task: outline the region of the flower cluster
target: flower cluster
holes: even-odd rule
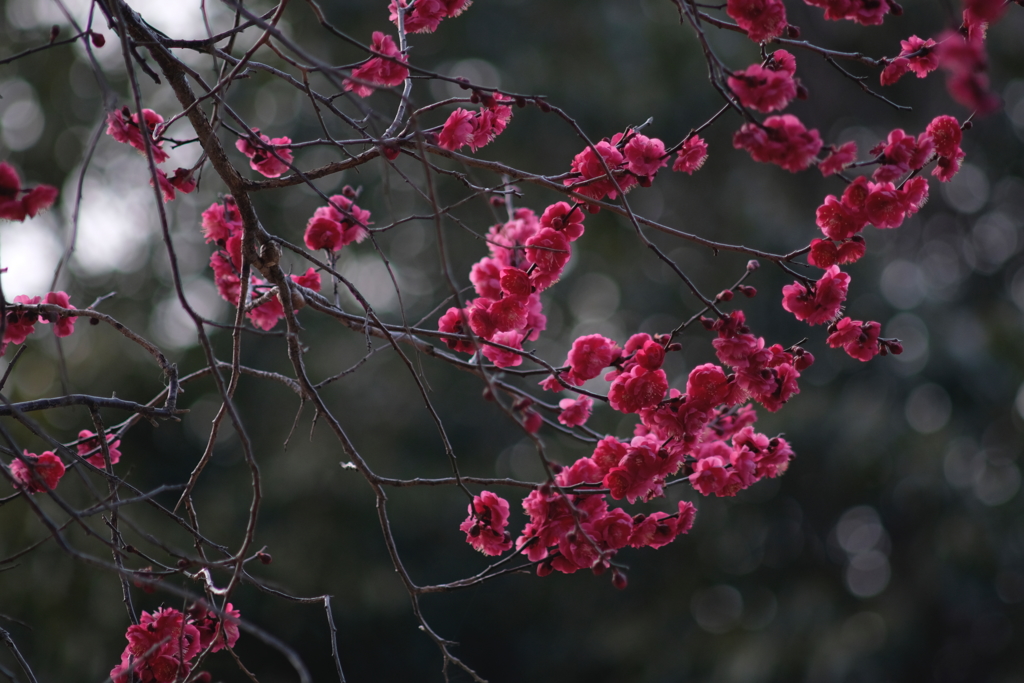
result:
[[[242,246],[243,223],[233,198],[228,194],[221,203],[215,203],[202,213],[202,229],[207,243],[213,242],[220,248],[211,255],[210,265],[214,273],[214,281],[220,296],[233,306],[238,305],[241,292]],[[284,309],[279,295],[275,295],[248,310],[248,316],[254,325],[264,330],[272,329],[284,315]],[[291,280],[297,284],[318,292],[321,286],[320,274],[310,267],[303,275],[290,275]],[[269,283],[254,275],[250,277],[249,292],[257,295],[269,289]]]
[[[447,150],[456,151],[468,145],[473,152],[488,144],[504,131],[512,115],[512,109],[506,102],[510,101],[498,95],[490,97],[490,102],[475,113],[459,107],[449,116],[438,136],[438,145]]]
[[[478,296],[463,308],[449,308],[439,321],[439,331],[465,336],[470,329],[475,336],[490,343],[482,346],[482,354],[499,367],[512,367],[522,364],[520,352],[524,340],[535,340],[546,327],[546,322],[539,294],[557,281],[571,256],[571,243],[584,233],[582,207],[564,202],[558,202],[547,207],[539,219],[531,209],[515,210],[513,220],[490,227],[488,235],[489,255],[472,266],[470,279]],[[471,340],[444,337],[445,343],[454,350],[473,354],[477,349]]]
[[[41,316],[37,310],[17,309],[6,312],[6,324],[0,349],[0,356],[5,354],[7,343],[22,344],[30,334],[34,332],[36,323],[47,324],[53,321],[55,336],[63,338],[73,334],[76,318],[72,316],[45,314]],[[19,295],[14,297],[14,303],[35,306],[41,304],[51,304],[67,309],[72,307],[70,303],[69,295],[62,291],[48,293],[43,297],[30,297],[26,295]]]
[[[144,155],[146,154],[145,139],[143,135],[138,114],[132,114],[128,107],[108,113],[106,133],[119,142],[130,145]],[[157,179],[164,202],[173,201],[178,191],[187,194],[195,190],[196,184],[189,169],[178,168],[170,177],[163,170],[157,169]],[[142,109],[142,119],[149,134],[150,149],[155,163],[160,164],[168,160],[168,154],[164,151],[158,129],[164,121],[162,116],[150,109]]]
[[[15,488],[33,494],[55,489],[60,479],[65,474],[65,466],[59,457],[49,450],[39,455],[33,454],[25,450],[22,456],[11,461],[10,466],[10,471]]]
[[[756,42],[764,42],[777,37],[787,28],[788,24],[784,5],[782,0],[728,0],[726,7],[727,14],[734,19],[741,28],[747,32],[749,38]]]
[[[403,23],[406,33],[427,33],[434,32],[443,19],[457,17],[472,4],[472,0],[410,0],[410,2],[401,2],[404,9]],[[398,27],[398,3],[402,0],[392,0],[389,6],[391,21]]]
[[[840,271],[838,265],[832,265],[826,271],[820,280],[809,289],[799,282],[783,287],[783,308],[794,314],[797,319],[812,325],[824,324],[833,320],[836,316],[843,301],[845,301],[850,279],[849,275]]]
[[[346,185],[341,194],[330,197],[330,205],[316,209],[313,216],[308,220],[304,235],[304,241],[307,247],[312,250],[322,249],[334,252],[349,244],[362,242],[369,234],[367,227],[371,224],[369,211],[362,209],[354,203],[355,191]]]
[[[808,130],[798,118],[789,114],[768,117],[762,124],[746,123],[734,134],[733,144],[736,149],[745,149],[755,161],[776,164],[791,172],[801,171],[809,167],[822,147],[822,143],[819,133],[816,129]]]
[[[39,185],[29,190],[22,188],[20,179],[14,168],[5,162],[0,162],[0,218],[15,221],[23,221],[28,217],[35,217],[38,213],[51,207],[59,194],[57,188],[49,185]]]
[[[236,141],[236,148],[250,160],[250,167],[254,170],[269,178],[277,178],[289,169],[289,164],[293,161],[293,154],[289,146],[292,142],[289,137],[271,138],[265,135],[261,135],[258,128],[252,128],[253,140],[243,138]],[[257,139],[263,144],[254,145],[253,141]]]
[[[409,69],[405,66],[408,58],[400,52],[392,37],[376,30],[372,35],[371,51],[378,55],[369,59],[360,66],[351,70],[351,78],[344,81],[345,90],[354,92],[361,97],[368,97],[374,90],[376,86],[394,86],[401,85],[409,75]]]
[[[647,187],[661,168],[667,166],[669,155],[662,140],[648,137],[631,129],[623,133],[617,133],[610,139],[603,139],[593,146],[589,146],[575,156],[571,165],[571,177],[563,180],[563,184],[582,195],[598,200],[605,198],[613,199],[637,185]],[[684,171],[690,174],[699,169],[707,157],[707,145],[699,136],[690,136],[683,142],[673,166],[673,171]],[[594,213],[598,210],[596,206],[588,205],[588,210]]]
[[[78,455],[97,468],[103,469],[106,465],[104,455],[102,451],[100,440],[96,434],[89,430],[81,430],[78,435],[79,442],[77,446]],[[120,461],[121,454],[119,450],[120,440],[116,440],[116,435],[107,433],[106,438],[108,451],[111,465],[116,464]]]
[[[866,26],[882,24],[886,14],[891,12],[895,15],[902,14],[902,8],[892,0],[804,0],[806,4],[825,9],[825,18],[831,20],[850,20]]]
[[[928,195],[928,184],[926,179],[917,177],[905,182],[899,190],[890,182],[873,183],[861,176],[848,186],[839,200],[833,195],[827,196],[824,204],[817,209],[815,221],[826,237],[838,241],[846,240],[858,234],[869,222],[878,228],[895,228],[901,225],[906,216],[914,213],[922,206]]]
[[[780,49],[772,53],[764,65],[756,63],[736,73],[728,78],[728,85],[743,106],[765,113],[784,109],[797,96],[799,80],[794,78],[796,67],[795,57],[787,51]]]
[[[822,175],[826,177],[840,172],[857,160],[857,147],[856,143],[851,141],[844,144],[838,147],[831,146],[828,154],[818,164],[818,168]]]
[[[908,72],[913,72],[919,78],[925,78],[927,74],[935,70],[939,64],[938,55],[934,49],[936,41],[932,39],[924,40],[915,35],[901,41],[901,52],[883,70],[880,76],[880,81],[883,86],[892,85]]]
[[[120,663],[111,670],[110,677],[114,683],[168,683],[186,679],[190,674],[193,660],[202,652],[208,649],[212,652],[234,647],[239,637],[238,621],[240,614],[229,602],[224,609],[225,618],[219,618],[201,604],[193,605],[186,615],[174,608],[164,608],[151,613],[143,611],[138,624],[130,626],[126,633],[128,644],[122,654]]]

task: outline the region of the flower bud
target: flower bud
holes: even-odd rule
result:
[[[261,551],[256,554],[257,559],[263,564],[266,565],[270,564],[274,560],[270,554],[263,551]]]
[[[760,263],[755,259],[751,259],[747,264],[746,269],[748,271],[755,271],[760,267]]]
[[[628,584],[628,580],[626,574],[617,567],[612,570],[612,582],[616,589],[622,590],[626,588]]]
[[[97,48],[102,48],[105,44],[105,36],[99,33],[95,32],[91,32],[90,36],[93,46]]]

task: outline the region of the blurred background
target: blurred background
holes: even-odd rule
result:
[[[903,339],[905,353],[861,363],[826,347],[824,330],[799,324],[779,307],[785,274],[765,264],[749,281],[760,293],[741,304],[755,333],[787,347],[801,339],[818,360],[801,380],[801,392],[777,415],[762,414],[759,431],[786,434],[797,454],[787,473],[730,499],[706,499],[680,486],[647,508],[670,510],[681,495],[700,507],[693,532],[661,550],[622,551],[630,586],[615,591],[607,575],[507,576],[472,589],[424,598],[423,611],[436,632],[461,644],[455,652],[489,681],[745,682],[1024,681],[1024,504],[1019,490],[1024,411],[1024,9],[1013,5],[989,38],[992,84],[1005,106],[965,133],[966,164],[951,184],[933,187],[928,205],[896,231],[867,230],[868,256],[852,267],[848,316],[882,322],[884,336]],[[674,143],[720,108],[696,40],[668,0],[478,0],[463,16],[410,39],[414,64],[510,91],[547,95],[597,140],[654,118],[645,133]],[[237,400],[264,475],[265,495],[256,542],[275,558],[252,573],[298,596],[332,595],[342,663],[349,681],[443,681],[440,652],[416,627],[407,596],[385,552],[369,486],[338,464],[347,458],[323,426],[283,387],[243,377]],[[63,189],[57,207],[32,221],[0,224],[4,295],[44,294],[67,240],[84,153],[104,118],[104,98],[79,45],[47,50],[0,68],[0,158],[15,165],[27,183],[47,182]],[[115,291],[101,309],[163,346],[185,375],[206,362],[173,292],[143,158],[103,135],[85,176],[76,249],[58,284],[79,307]],[[629,199],[640,214],[691,233],[777,252],[801,248],[817,235],[813,211],[842,181],[755,163],[730,143],[740,120],[730,113],[706,133],[711,157],[693,177],[665,172]],[[10,632],[42,681],[101,681],[118,661],[128,623],[116,577],[75,562],[50,542],[0,568],[0,626]],[[565,279],[544,296],[549,329],[535,345],[541,356],[560,364],[574,337],[596,331],[623,341],[634,331],[666,332],[698,309],[680,282],[641,245],[627,222],[605,213],[590,218]],[[384,477],[446,476],[445,452],[406,368],[389,353],[379,353],[324,392],[361,453]],[[940,73],[922,81],[908,76],[885,94],[914,111],[903,113],[866,94],[812,52],[793,50],[810,98],[789,108],[829,144],[857,140],[862,156],[895,127],[917,135],[936,114],[969,115],[949,99]],[[147,401],[162,389],[160,369],[107,326],[81,327],[59,350],[48,331],[36,333],[4,391],[12,401],[80,391]],[[529,441],[494,405],[480,400],[479,380],[424,358],[423,369],[465,474],[536,479],[543,476]],[[405,565],[419,584],[456,580],[487,566],[458,530],[467,501],[456,489],[393,490],[388,509]],[[209,379],[188,384],[181,403],[192,411],[179,423],[138,424],[124,438],[119,472],[140,489],[185,481],[200,455],[219,400]],[[823,20],[819,9],[788,1],[788,18],[816,45],[894,57],[909,34],[929,37],[958,22],[955,3],[906,0],[904,14],[872,28]],[[374,236],[397,272],[406,318],[433,328],[447,288],[440,276],[433,225],[415,220]],[[237,437],[226,428],[195,497],[205,535],[233,547],[242,539],[251,492]],[[280,600],[243,585],[232,601],[243,615],[299,650],[318,681],[335,678],[324,609]],[[208,170],[197,192],[167,205],[186,293],[200,312],[227,323],[231,313],[215,293],[199,216],[225,189]],[[537,173],[563,173],[583,144],[562,121],[529,108],[516,111],[507,131],[478,155]],[[231,89],[230,104],[265,134],[305,140],[322,136],[308,99],[258,71]],[[316,182],[325,194],[356,185],[377,226],[430,208],[397,174],[378,162]],[[0,59],[46,41],[53,23],[72,34],[58,6],[45,0],[0,0]],[[306,365],[317,380],[339,373],[364,357],[365,338],[304,311]],[[708,295],[733,283],[747,262],[743,255],[710,251],[650,233]],[[388,320],[401,320],[398,298],[378,255],[369,242],[343,250],[338,266]],[[263,225],[295,243],[321,199],[306,187],[263,192],[255,198]],[[332,64],[351,64],[361,55],[322,31],[302,3],[292,3],[281,27],[307,50]],[[198,3],[131,2],[153,26],[178,39],[205,36]],[[393,33],[383,1],[355,0],[324,7],[333,22],[364,43],[375,29]],[[48,536],[22,499],[0,509],[0,559]],[[296,678],[283,657],[244,634],[236,651],[263,683]],[[695,328],[666,367],[672,386],[682,387],[690,367],[713,359],[709,333]],[[486,246],[452,221],[444,225],[454,273],[462,286]],[[289,373],[283,337],[247,335],[243,363]],[[119,43],[96,15],[108,44],[95,52],[120,106],[129,102]],[[758,60],[758,48],[743,36],[708,29],[715,52],[735,70]],[[61,441],[91,427],[84,409],[35,415]],[[127,516],[185,553],[191,539],[145,507]],[[590,450],[546,427],[541,433],[553,459],[569,464]],[[477,234],[503,217],[478,198],[455,212]],[[626,438],[635,421],[599,406],[589,425]],[[171,91],[140,76],[147,105],[167,116],[177,110]],[[416,104],[464,93],[439,83],[416,82]],[[558,196],[528,185],[515,203],[540,211]],[[308,169],[338,157],[323,146],[297,151],[297,165]],[[229,656],[208,660],[216,680],[244,680]],[[136,607],[182,606],[171,594],[136,592]],[[61,484],[70,501],[85,505],[89,490],[78,475]],[[522,528],[521,490],[496,490],[511,501],[513,534]],[[196,162],[195,144],[173,149],[169,169]],[[442,204],[466,197],[463,185],[441,178]],[[231,25],[225,8],[207,3],[215,32]],[[70,528],[70,541],[102,557],[106,552]],[[210,75],[210,58],[182,53],[186,62]],[[877,88],[877,72],[849,63],[847,68]],[[229,337],[213,330],[217,353],[229,359]],[[379,92],[368,103],[392,112],[395,99]],[[500,179],[450,164],[483,185]],[[419,181],[423,169],[403,158],[398,167]],[[20,431],[23,447],[38,453],[44,444]],[[65,3],[79,19],[89,12],[85,0]],[[186,140],[193,132],[180,122],[168,134]],[[68,387],[62,388],[57,354],[67,362]],[[4,651],[0,664],[15,672],[17,663]]]

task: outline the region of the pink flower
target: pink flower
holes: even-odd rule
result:
[[[649,547],[656,549],[664,546],[671,542],[679,535],[687,533],[692,527],[696,511],[692,503],[685,501],[679,501],[677,513],[673,515],[657,512],[647,515],[638,515],[633,521],[634,525],[632,533],[629,539],[629,545],[634,548]]]
[[[656,405],[665,395],[668,389],[666,374],[663,370],[650,371],[638,365],[614,378],[610,387],[608,396],[610,405],[614,409],[624,413],[637,413],[642,409]]]
[[[584,232],[583,220],[585,215],[579,205],[570,206],[567,202],[558,202],[547,207],[540,218],[540,226],[554,229],[563,232],[569,241],[576,241]]]
[[[525,253],[528,260],[536,266],[538,270],[549,273],[560,273],[571,256],[571,247],[565,234],[552,228],[541,228],[534,236],[527,240]]]
[[[57,337],[65,337],[70,336],[73,332],[76,318],[72,316],[59,316],[55,322],[54,332]],[[68,295],[62,291],[57,292],[49,292],[45,297],[42,303],[56,305],[66,309],[74,308],[70,303]],[[44,318],[39,322],[47,323],[51,321]]]
[[[672,171],[683,172],[692,175],[695,171],[700,169],[706,160],[708,155],[706,142],[700,136],[693,136],[686,139],[683,145],[678,152],[672,167]]]
[[[161,193],[163,202],[167,203],[174,200],[176,196],[176,189],[164,171],[157,168],[156,175]],[[149,185],[153,186],[152,178],[150,178]]]
[[[726,13],[735,20],[739,26],[747,32],[749,38],[756,42],[764,42],[779,36],[788,25],[786,18],[785,8],[781,0],[727,0]]]
[[[81,430],[78,435],[79,441],[77,448],[78,454],[84,457],[91,452],[94,453],[85,458],[89,463],[98,468],[102,469],[106,466],[99,439],[96,434],[88,430]],[[118,448],[121,442],[112,434],[107,433],[106,437],[111,464],[118,464],[121,454]]]
[[[11,343],[22,344],[35,328],[35,324],[38,320],[38,313],[34,311],[7,311],[7,322],[3,337],[3,344]],[[14,298],[14,303],[33,305],[40,303],[42,297],[29,297],[25,295],[19,295]]]
[[[406,8],[404,19],[405,30],[409,33],[427,33],[435,31],[443,19],[456,17],[471,5],[471,0],[415,0],[415,2],[403,3]],[[390,20],[398,26],[398,17],[396,0],[392,0],[389,6],[390,12]]]
[[[493,302],[488,309],[489,319],[495,330],[504,332],[513,330],[524,331],[527,321],[527,313],[525,297],[507,296]]]
[[[857,236],[838,245],[830,240],[813,239],[811,243],[811,249],[808,255],[808,264],[826,269],[835,264],[853,263],[860,259],[865,253],[865,243],[862,237]]]
[[[954,100],[981,115],[988,114],[1000,106],[1000,99],[990,91],[987,73],[988,63],[984,47],[983,36],[974,33],[966,37],[954,31],[949,31],[940,36],[935,49],[938,62],[948,73],[947,88]]]
[[[492,106],[480,109],[474,120],[475,125],[472,139],[469,143],[470,149],[474,151],[488,144],[504,131],[512,115],[512,110],[509,106],[497,103]]]
[[[695,508],[688,502],[680,501],[680,513],[676,516],[670,516],[661,512],[656,512],[649,515],[638,514],[633,521],[634,525],[629,540],[629,545],[635,548],[648,547],[659,548],[671,542],[679,533],[686,533],[692,525],[693,515]]]
[[[931,174],[943,182],[947,182],[953,178],[959,169],[965,154],[960,147],[962,132],[959,124],[955,118],[950,116],[939,116],[932,120],[926,130],[926,135],[930,137],[934,143],[936,153],[939,157],[936,167]]]
[[[10,470],[14,483],[14,487],[30,493],[38,493],[55,489],[60,479],[65,474],[65,467],[60,458],[50,451],[37,455],[30,453],[26,450],[21,458],[16,458],[10,462]]]
[[[834,330],[827,339],[829,346],[833,348],[843,347],[846,352],[853,358],[866,362],[879,353],[879,346],[878,339],[881,329],[880,323],[870,322],[865,323],[853,320],[847,317],[839,321],[835,326]]]
[[[514,367],[521,365],[523,360],[520,354],[488,344],[482,346],[482,354],[499,368]],[[500,331],[488,336],[490,341],[521,351],[523,335],[515,331]]]
[[[795,60],[791,54],[784,50],[777,50],[765,66],[754,64],[728,78],[729,88],[736,94],[742,105],[764,113],[784,109],[797,94],[797,82],[793,77],[795,70]]]
[[[241,292],[241,281],[236,268],[231,259],[225,253],[218,251],[211,255],[210,265],[214,273],[215,284],[221,297],[230,304],[237,305]],[[240,252],[240,236],[234,236],[228,240],[228,252],[231,252],[230,246],[235,242],[238,246]]]
[[[794,172],[806,169],[812,162],[823,145],[817,130],[808,130],[794,115],[786,114],[767,118],[762,127],[751,123],[745,123],[733,137],[734,148],[747,150],[755,161],[770,163],[774,163],[789,171]]]
[[[889,0],[803,0],[809,5],[825,8],[825,18],[829,20],[838,20],[847,19],[863,25],[879,25],[883,23],[884,16],[893,10],[894,3]]]
[[[1006,10],[1008,4],[1002,0],[964,0],[965,9],[964,14],[965,23],[972,24],[990,24],[998,21]]]
[[[579,337],[574,341],[565,363],[571,366],[570,376],[565,379],[571,383],[579,385],[590,379],[599,376],[602,370],[610,365],[619,357],[621,350],[615,342],[598,334],[594,334]]]
[[[485,257],[471,267],[470,279],[478,296],[494,299],[500,298],[502,294],[501,281],[501,271],[502,265],[496,260],[490,257]]]
[[[438,331],[462,335],[466,334],[464,319],[465,314],[462,309],[451,307],[441,317],[438,322]],[[476,349],[470,341],[466,341],[442,337],[441,339],[451,350],[467,353],[474,353]]]
[[[223,200],[223,204],[215,203],[202,213],[202,227],[206,243],[213,242],[223,246],[232,235],[241,234],[243,227],[242,220],[234,200],[230,195],[226,195]]]
[[[689,399],[708,407],[712,407],[719,404],[725,400],[729,392],[728,381],[722,368],[712,363],[696,366],[689,374],[686,389],[686,394]]]
[[[855,211],[832,195],[828,195],[824,204],[816,210],[816,222],[826,236],[835,240],[842,240],[851,237],[862,230],[867,223],[867,219],[859,211]]]
[[[30,190],[23,190],[20,179],[13,167],[5,162],[0,162],[0,218],[17,221],[23,221],[27,217],[33,217],[53,205],[58,195],[57,188],[47,185],[40,185]],[[19,199],[18,194],[24,195]]]
[[[370,223],[370,212],[362,209],[346,196],[343,194],[330,197],[331,205],[318,208],[308,222],[304,235],[304,241],[307,247],[312,250],[322,249],[336,251],[354,242],[359,243],[369,236],[367,228]]]
[[[838,148],[832,147],[829,153],[818,165],[819,171],[826,177],[840,172],[852,163],[856,161],[857,155],[857,147],[855,142],[847,142]]]
[[[447,17],[445,6],[441,0],[415,0],[415,2],[402,2],[402,6],[406,8],[403,19],[404,28],[407,33],[427,33],[434,32],[442,20]],[[391,22],[398,26],[398,11],[397,0],[392,0],[389,6]]]
[[[438,137],[438,146],[451,151],[456,151],[469,144],[473,139],[475,127],[475,118],[473,112],[462,108],[457,108],[446,121]]]
[[[108,125],[106,133],[119,142],[128,144],[145,155],[145,143],[139,123],[138,114],[132,114],[127,107],[109,113],[107,119]],[[145,124],[151,137],[151,147],[154,161],[159,164],[167,160],[168,156],[161,146],[161,142],[158,138],[152,137],[156,127],[164,121],[163,117],[149,109],[142,109]]]
[[[936,154],[946,157],[955,157],[960,151],[960,144],[962,140],[962,130],[956,118],[951,116],[938,116],[931,121],[926,128],[926,132],[933,142]]]
[[[190,623],[195,626],[199,633],[199,646],[201,651],[209,647],[211,652],[217,652],[224,649],[234,647],[240,636],[238,621],[240,617],[240,610],[234,609],[232,603],[227,603],[223,610],[225,616],[221,617],[208,609],[202,602],[191,605],[188,611]]]
[[[152,613],[142,612],[139,624],[130,626],[126,633],[128,643],[121,657],[121,663],[109,673],[114,683],[127,683],[131,680],[139,680],[145,683],[155,680],[159,683],[170,683],[188,676],[191,668],[191,662],[201,651],[201,635],[199,629],[177,609],[165,608]],[[130,679],[128,673],[130,668],[134,674]]]
[[[680,458],[671,458],[666,451],[659,449],[657,439],[652,437],[634,437],[625,455],[616,466],[609,469],[603,480],[603,484],[608,488],[613,499],[620,500],[624,498],[633,503],[638,499],[649,500],[662,494],[665,476],[677,470],[680,462]]]
[[[506,500],[489,491],[482,491],[479,496],[475,496],[469,507],[469,516],[460,526],[460,530],[466,533],[468,543],[485,555],[494,556],[509,550],[513,544],[510,536],[506,530],[509,514],[509,505]]]
[[[727,461],[720,457],[710,456],[698,460],[694,465],[693,472],[689,478],[690,482],[694,489],[705,496],[715,494],[720,496],[727,495],[734,495],[738,488],[738,483],[731,493],[728,491],[732,488],[729,473],[725,468]]]
[[[371,51],[380,56],[372,57],[362,65],[352,70],[350,79],[344,80],[344,90],[353,91],[361,97],[368,97],[373,91],[375,86],[394,86],[401,85],[409,75],[409,70],[405,65],[407,61],[407,56],[401,54],[392,37],[376,30],[372,35]]]
[[[195,190],[197,186],[197,181],[193,178],[191,170],[179,167],[169,179],[170,184],[179,191],[185,194],[189,194]]]
[[[250,166],[254,170],[269,178],[277,178],[289,169],[289,165],[293,160],[293,154],[289,146],[292,140],[287,137],[276,138],[272,139],[265,135],[261,135],[258,128],[253,128],[252,132],[263,144],[254,146],[249,138],[241,138],[236,141],[236,148],[250,159]]]
[[[613,172],[622,168],[625,158],[612,142],[603,139],[592,148],[588,147],[575,156],[571,166],[571,172],[579,174],[580,178],[568,178],[562,181],[565,186],[570,186],[579,194],[599,200],[607,196],[614,200],[618,194],[615,185],[608,177],[604,164]],[[616,174],[616,179],[619,189],[624,191],[635,182],[634,178]],[[605,160],[603,165],[601,159]]]
[[[311,266],[303,275],[292,275],[288,276],[296,283],[315,292],[320,292],[322,286],[321,275]]]
[[[897,57],[890,62],[883,70],[880,75],[880,84],[883,86],[889,86],[895,84],[904,75],[910,71],[910,61],[903,57]]]
[[[638,133],[632,136],[623,148],[623,153],[626,160],[628,170],[638,176],[653,178],[659,169],[667,165],[664,143],[660,139],[647,137]]]
[[[593,400],[589,397],[585,395],[581,395],[576,399],[567,398],[560,400],[559,405],[561,412],[558,417],[559,422],[568,427],[574,427],[581,426],[586,423],[590,416],[593,408]]]
[[[797,319],[812,325],[823,324],[835,318],[843,301],[846,297],[850,276],[840,271],[838,265],[832,265],[826,271],[810,293],[800,282],[783,287],[783,308],[794,314]]]
[[[938,54],[932,49],[937,45],[934,39],[924,40],[914,35],[905,40],[901,41],[901,48],[900,58],[907,58],[909,68],[919,78],[924,78],[939,66]]]

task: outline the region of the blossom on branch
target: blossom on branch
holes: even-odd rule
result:
[[[784,5],[782,0],[728,0],[726,7],[727,14],[735,20],[739,26],[747,32],[749,38],[756,42],[764,42],[777,37],[785,30],[788,24]]]
[[[15,221],[24,221],[26,217],[34,217],[39,213],[51,207],[56,200],[59,191],[55,187],[48,185],[40,185],[30,190],[22,188],[20,179],[14,168],[6,162],[0,162],[0,218]]]
[[[251,128],[252,132],[263,144],[254,146],[249,138],[241,138],[235,142],[236,148],[250,160],[250,167],[254,170],[269,178],[277,178],[287,171],[293,159],[293,153],[289,147],[292,141],[289,137],[271,138],[265,135],[260,134],[258,128]]]
[[[784,114],[767,118],[762,125],[746,122],[734,135],[733,144],[736,149],[745,149],[755,161],[777,164],[791,173],[806,169],[812,162],[823,145],[818,131],[814,129],[808,130],[794,115]]]
[[[472,4],[472,0],[410,0],[410,2],[401,2],[404,9],[403,23],[406,33],[427,33],[434,32],[443,19],[457,17]],[[389,6],[391,21],[398,27],[398,12],[400,0],[392,0]]]
[[[359,243],[369,236],[367,226],[371,224],[369,211],[360,208],[345,194],[331,196],[329,206],[317,208],[307,223],[304,235],[304,242],[309,249],[335,251],[354,242]]]
[[[103,469],[107,466],[98,435],[89,430],[81,430],[78,435],[77,453],[85,458],[87,462],[98,468]],[[107,447],[111,464],[118,464],[121,454],[118,448],[121,442],[117,440],[115,434],[106,434]]]
[[[701,168],[708,157],[707,144],[701,137],[695,135],[687,138],[677,153],[677,156],[672,166],[672,170],[678,172],[685,172],[690,175]]]
[[[14,487],[33,494],[55,489],[60,479],[65,474],[65,467],[60,458],[50,451],[46,451],[39,455],[33,454],[25,450],[20,458],[17,457],[10,462],[10,470]]]
[[[729,77],[727,82],[730,88],[743,106],[765,113],[784,109],[797,94],[798,81],[794,77],[796,66],[794,56],[785,50],[780,49],[773,53],[765,65],[755,63]]]
[[[460,530],[466,533],[467,542],[485,555],[494,556],[509,550],[513,545],[511,537],[506,530],[509,514],[509,505],[506,500],[489,491],[485,490],[473,498],[469,508],[469,516],[460,526]]]
[[[399,86],[408,78],[407,57],[400,52],[392,37],[376,30],[372,35],[371,51],[381,56],[372,57],[360,66],[351,70],[351,78],[344,80],[344,89],[355,93],[361,97],[368,97],[374,90],[374,86]]]
[[[144,155],[146,154],[145,140],[142,133],[138,114],[132,114],[127,106],[108,113],[106,133],[119,142],[130,145]],[[151,109],[142,109],[143,119],[150,136],[150,146],[155,163],[162,163],[169,158],[167,154],[162,148],[162,141],[154,135],[156,128],[164,122],[164,118]]]

